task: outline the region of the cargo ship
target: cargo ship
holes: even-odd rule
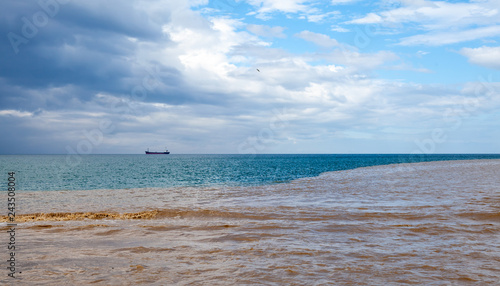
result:
[[[170,154],[170,153],[167,149],[163,152],[149,151],[149,147],[146,152],[145,150],[145,154]]]

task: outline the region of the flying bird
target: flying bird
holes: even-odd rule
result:
[[[261,71],[259,69],[255,69],[259,72]]]

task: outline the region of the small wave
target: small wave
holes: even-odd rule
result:
[[[483,221],[483,220],[490,221],[496,221],[496,222],[500,221],[500,212],[465,212],[467,213],[462,213],[458,214],[458,216],[463,217],[474,220]]]
[[[152,247],[148,247],[138,246],[140,247],[121,248],[113,250],[112,252],[122,252],[141,253],[149,253],[166,252],[170,252],[176,250],[173,248],[168,248]]]
[[[156,217],[161,218],[217,218],[215,217],[222,218],[249,219],[268,219],[272,217],[265,215],[260,215],[253,212],[247,213],[243,212],[229,211],[222,210],[204,209],[163,209],[159,210]]]

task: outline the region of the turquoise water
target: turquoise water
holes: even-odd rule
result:
[[[249,186],[287,182],[298,178],[318,176],[322,172],[352,169],[360,167],[398,163],[428,161],[478,159],[499,159],[500,155],[472,154],[393,155],[180,155],[173,154],[169,155],[90,155],[74,157],[66,155],[0,155],[0,168],[2,175],[15,170],[19,190],[35,191],[58,190],[127,189],[125,188],[167,187]]]

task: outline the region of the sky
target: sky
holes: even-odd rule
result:
[[[172,154],[357,153],[500,153],[500,0],[457,1],[257,0],[169,0],[165,1],[71,0],[3,1],[0,13],[0,154],[141,154],[147,149],[159,151],[167,147]]]

